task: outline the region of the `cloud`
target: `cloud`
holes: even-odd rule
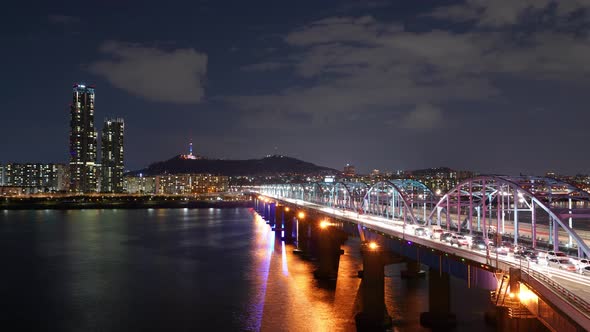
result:
[[[258,63],[246,65],[239,68],[243,71],[247,71],[251,72],[256,71],[271,71],[279,69],[283,67],[288,66],[288,64],[279,62],[261,62],[263,63]]]
[[[191,48],[183,49],[167,50],[135,44],[112,41],[107,41],[100,48],[101,53],[107,55],[110,59],[97,61],[89,65],[89,71],[105,78],[116,87],[152,101],[169,102],[183,104],[192,104],[199,103],[204,97],[204,85],[207,69],[207,55],[199,52]]]
[[[590,5],[590,1],[586,0],[498,0],[491,1],[482,0],[466,0],[463,4],[439,7],[430,13],[431,16],[436,18],[460,22],[469,21],[476,21],[479,26],[494,27],[500,27],[517,24],[521,19],[527,15],[535,14],[539,15],[549,13],[557,17],[564,17],[578,11],[586,11]]]
[[[283,41],[292,50],[285,60],[292,69],[291,86],[259,95],[227,96],[225,100],[238,107],[258,115],[279,117],[287,113],[304,113],[313,116],[311,123],[319,126],[327,119],[342,121],[385,109],[400,116],[405,128],[416,129],[434,126],[438,123],[427,119],[441,119],[442,109],[446,114],[449,103],[478,102],[498,103],[507,101],[497,97],[504,94],[502,80],[512,79],[533,81],[547,80],[559,85],[559,81],[582,82],[590,73],[590,39],[587,33],[572,32],[544,23],[541,29],[517,29],[506,31],[480,26],[481,22],[513,22],[527,7],[511,7],[502,15],[490,6],[486,7],[494,18],[480,19],[483,11],[478,7],[454,7],[456,17],[466,10],[472,10],[463,16],[473,20],[471,29],[458,31],[437,29],[414,31],[404,29],[399,23],[382,21],[369,16],[355,17],[328,17],[295,29],[284,36]],[[573,5],[560,11],[560,7],[550,7],[557,13],[571,13],[583,7]],[[539,3],[538,8],[546,9]],[[422,105],[413,109],[414,105]]]
[[[80,18],[79,17],[63,15],[55,14],[48,16],[48,21],[53,24],[65,24],[63,25],[79,23],[80,22]]]
[[[438,127],[440,127],[443,122],[443,118],[441,109],[432,105],[428,104],[418,104],[414,110],[408,113],[404,117],[401,122],[401,127],[409,129],[432,129]]]

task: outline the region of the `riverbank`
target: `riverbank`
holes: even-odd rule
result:
[[[166,197],[144,196],[97,197],[95,196],[77,196],[75,197],[37,197],[15,198],[7,198],[0,200],[0,210],[17,210],[50,209],[60,210],[71,209],[136,209],[159,208],[224,208],[247,207],[253,207],[253,203],[247,195],[238,199],[218,199],[186,197],[178,197],[172,196]]]

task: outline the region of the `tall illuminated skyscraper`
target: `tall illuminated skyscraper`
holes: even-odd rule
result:
[[[101,143],[101,161],[102,167],[101,192],[110,193],[123,193],[124,152],[124,120],[120,118],[115,119],[109,119],[105,120],[102,132]]]
[[[73,98],[70,110],[71,119],[70,120],[70,192],[87,193],[97,192],[97,133],[94,126],[95,92],[93,86],[88,86],[81,84],[75,84],[73,87]]]

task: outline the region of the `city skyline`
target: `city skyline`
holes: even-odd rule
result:
[[[272,154],[282,154],[340,170],[348,162],[365,174],[372,170],[407,170],[443,166],[486,173],[539,175],[551,170],[563,174],[590,174],[590,157],[582,143],[590,138],[584,126],[590,119],[585,109],[589,101],[585,93],[587,66],[589,20],[587,4],[576,2],[544,1],[534,3],[497,2],[486,4],[470,1],[404,3],[339,1],[290,4],[210,2],[182,3],[183,11],[159,6],[154,2],[102,3],[89,12],[68,2],[53,5],[41,3],[33,10],[22,4],[9,4],[5,32],[6,46],[3,91],[0,107],[11,113],[0,124],[0,162],[65,162],[67,158],[67,99],[62,92],[74,82],[93,84],[101,91],[96,106],[101,118],[124,117],[130,124],[126,138],[126,168],[132,170],[186,152],[186,143],[192,138],[196,153],[213,158],[249,159]],[[44,87],[24,104],[32,81]],[[42,58],[33,57],[39,47],[45,50]],[[30,134],[23,134],[23,127],[29,128]]]

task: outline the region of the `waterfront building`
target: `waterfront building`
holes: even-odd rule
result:
[[[4,170],[5,176],[4,185],[14,187],[23,188],[24,192],[29,193],[56,192],[64,190],[63,175],[59,175],[67,169],[66,165],[49,163],[10,163],[4,166]]]
[[[144,176],[141,174],[138,176],[124,176],[124,192],[131,194],[156,194],[156,176]]]
[[[4,186],[5,184],[5,166],[0,164],[0,186]]]
[[[57,188],[56,188],[58,192],[65,192],[69,191],[70,183],[69,175],[70,177],[69,169],[69,165],[62,164],[58,164],[56,165],[57,169]]]
[[[164,175],[156,176],[156,194],[163,194],[173,195],[180,194],[201,194],[225,192],[229,189],[229,178],[226,176],[219,176],[208,174],[178,174],[176,175]]]
[[[104,123],[101,138],[101,188],[101,192],[108,193],[122,193],[124,190],[123,178],[124,166],[124,120],[120,118],[115,119],[107,119]]]
[[[93,86],[88,86],[81,84],[75,84],[73,87],[73,97],[70,109],[70,135],[69,139],[70,151],[70,191],[81,193],[89,193],[96,192],[98,188],[97,169],[97,135],[94,124],[95,91]]]

